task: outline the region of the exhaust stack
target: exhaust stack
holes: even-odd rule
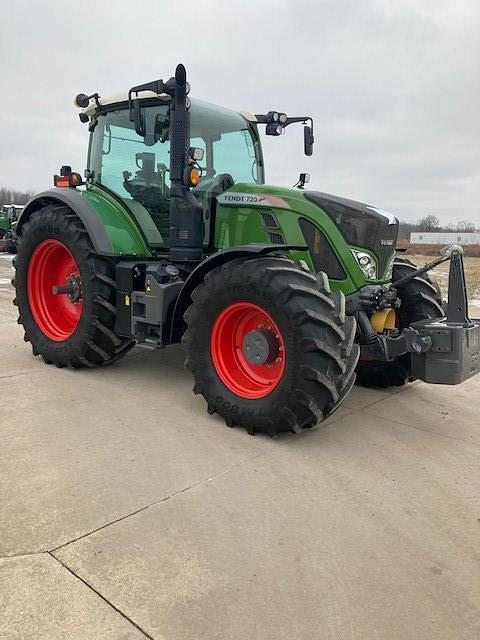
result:
[[[179,64],[176,69],[174,78],[170,79],[166,84],[172,91],[172,102],[170,116],[170,194],[171,198],[169,215],[170,221],[170,246],[169,257],[172,262],[181,263],[189,263],[201,261],[203,252],[203,213],[201,205],[185,184],[184,177],[189,162],[190,136],[190,111],[187,102],[187,90],[186,71],[183,65]]]

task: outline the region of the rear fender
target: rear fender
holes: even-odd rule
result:
[[[23,226],[28,219],[44,206],[51,204],[67,205],[79,218],[88,232],[95,251],[99,254],[109,256],[138,256],[147,257],[151,255],[146,242],[137,226],[121,203],[97,190],[84,190],[56,188],[42,192],[29,201],[18,219],[17,230],[17,235],[21,235]]]

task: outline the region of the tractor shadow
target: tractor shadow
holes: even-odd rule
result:
[[[185,353],[181,345],[176,344],[161,350],[153,350],[136,347],[120,361],[111,366],[90,371],[85,371],[86,375],[99,374],[103,380],[107,380],[111,375],[113,383],[129,389],[128,393],[134,393],[141,397],[143,393],[167,393],[172,403],[177,403],[185,408],[190,414],[207,416],[206,405],[202,396],[193,394],[193,375],[184,366]],[[356,412],[396,394],[406,387],[397,387],[386,389],[370,389],[355,385],[351,392],[339,409],[324,421],[320,422],[311,429],[304,429],[300,434],[288,433],[279,434],[275,439],[281,441],[307,437],[314,432],[320,432],[335,422],[342,423],[342,419],[352,412]],[[219,426],[225,427],[224,419],[218,413],[207,417],[209,421],[217,422]],[[270,436],[257,433],[256,438],[271,440]],[[243,430],[242,426],[233,428]]]
[[[172,372],[177,377],[180,373],[186,381],[193,380],[192,376],[184,367],[185,353],[179,343],[162,349],[147,349],[142,347],[136,346],[120,361],[114,365],[115,369],[128,368],[130,373],[150,379],[160,374],[167,375]]]

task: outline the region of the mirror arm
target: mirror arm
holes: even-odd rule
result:
[[[307,122],[310,122],[310,126],[311,126],[313,131],[313,121],[311,117],[309,116],[300,116],[296,117],[288,117],[286,123],[282,126],[286,127],[294,123],[300,123],[307,124]]]
[[[304,151],[306,156],[311,156],[313,152],[314,137],[313,132],[313,119],[309,116],[303,116],[289,117],[284,113],[280,113],[275,111],[271,111],[266,114],[255,114],[257,124],[266,124],[266,135],[278,136],[282,134],[287,126],[294,123],[302,123],[304,126]]]
[[[273,121],[269,116],[269,114],[255,114],[256,122],[258,124],[280,124],[284,128],[294,123],[305,123],[310,122],[310,127],[311,125],[313,131],[313,121],[311,117],[307,116],[287,117],[287,120],[285,122]]]
[[[312,117],[308,116],[298,116],[296,117],[287,117],[287,120],[283,123],[278,122],[284,129],[291,124],[296,123],[302,123],[306,125],[308,122],[311,129],[312,135],[313,137],[313,121]],[[269,117],[269,114],[255,114],[257,124],[276,124],[278,123],[273,123]]]

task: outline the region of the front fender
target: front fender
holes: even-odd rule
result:
[[[306,246],[269,244],[248,244],[217,251],[201,262],[190,274],[186,280],[182,289],[176,301],[171,320],[170,342],[173,343],[179,342],[183,333],[184,321],[182,316],[191,302],[191,294],[197,285],[201,283],[208,272],[217,267],[232,260],[240,258],[248,259],[256,256],[263,255],[274,252],[288,252],[292,250],[306,250]]]

